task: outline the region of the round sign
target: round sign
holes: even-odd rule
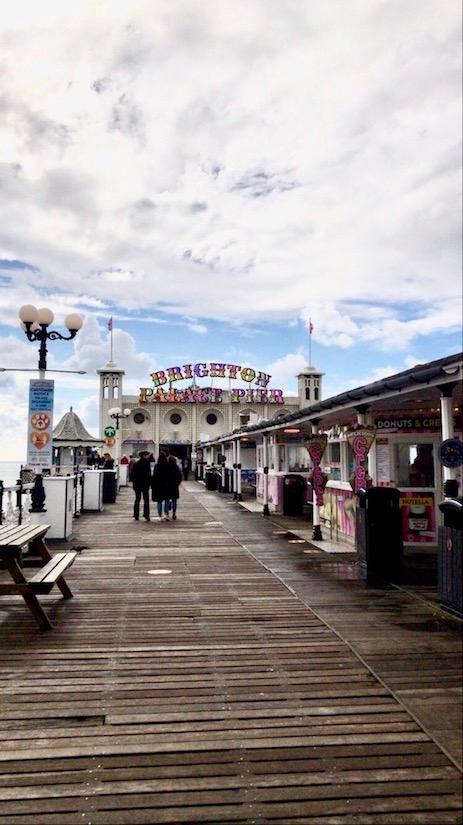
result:
[[[463,465],[463,444],[458,438],[449,438],[440,444],[438,451],[439,458],[443,466],[447,468],[457,468]]]
[[[109,438],[110,438],[114,437],[116,433],[116,429],[112,426],[110,425],[104,428],[104,435]]]
[[[106,438],[105,441],[106,446],[110,447],[114,446],[115,442],[115,438],[109,437],[110,438]]]
[[[49,427],[51,422],[50,418],[48,414],[44,412],[38,412],[33,414],[31,418],[31,424],[34,429],[39,430],[45,430]]]

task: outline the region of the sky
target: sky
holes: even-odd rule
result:
[[[13,371],[37,366],[37,344],[28,342],[18,323],[18,308],[25,303],[52,308],[58,331],[67,312],[78,312],[86,319],[74,342],[49,342],[49,368],[87,371],[85,375],[56,373],[55,421],[72,405],[90,431],[97,435],[97,369],[109,361],[108,318],[113,317],[115,361],[126,370],[126,390],[148,385],[150,371],[183,363],[215,361],[250,365],[272,374],[271,385],[296,393],[295,374],[309,362],[307,324],[313,320],[312,363],[324,373],[324,397],[461,350],[461,181],[460,2],[427,0],[174,0],[82,0],[77,4],[18,0],[1,3],[0,54],[0,369],[0,416],[0,461],[25,459],[28,382],[35,374]]]

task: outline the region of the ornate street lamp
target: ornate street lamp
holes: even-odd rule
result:
[[[120,464],[121,453],[120,428],[119,421],[127,418],[131,415],[131,411],[128,407],[123,410],[119,407],[115,407],[108,410],[108,416],[115,421],[116,435],[116,459]]]
[[[127,408],[122,411],[121,408],[115,407],[108,410],[108,414],[116,423],[116,431],[120,430],[119,429],[119,421],[130,416],[131,410]]]
[[[29,341],[37,341],[40,343],[39,352],[39,361],[38,368],[41,373],[47,370],[47,353],[46,342],[49,340],[70,340],[74,338],[82,326],[83,320],[80,315],[74,313],[67,315],[64,322],[69,332],[68,336],[62,334],[55,330],[48,330],[48,327],[53,323],[54,315],[50,309],[43,307],[38,309],[32,305],[23,305],[19,311],[19,317],[21,321],[21,326]]]

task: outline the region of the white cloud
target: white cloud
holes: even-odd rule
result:
[[[100,325],[95,317],[87,316],[82,329],[74,340],[74,355],[65,362],[63,366],[67,369],[84,369],[91,375],[95,375],[96,371],[106,365],[110,359],[110,348],[109,333]],[[137,385],[138,380],[145,380],[153,368],[153,358],[147,353],[137,352],[133,336],[121,329],[113,328],[113,359],[125,372],[128,377],[128,385]]]
[[[316,340],[345,349],[362,340],[380,349],[387,339],[404,348],[417,337],[458,324],[452,309],[460,294],[459,237],[460,186],[458,140],[460,131],[459,4],[414,0],[400,5],[373,0],[367,4],[333,0],[325,4],[237,0],[231,5],[210,0],[135,0],[128,9],[124,2],[82,2],[69,9],[49,0],[37,6],[20,0],[7,9],[1,42],[4,77],[0,137],[5,161],[0,170],[4,206],[0,211],[0,257],[19,258],[40,267],[41,273],[17,272],[9,289],[4,322],[9,324],[20,302],[38,302],[43,289],[52,290],[59,315],[86,305],[89,311],[114,306],[121,311],[160,309],[193,318],[189,329],[203,335],[205,318],[250,321],[313,316]],[[377,318],[358,316],[358,302],[377,305]],[[403,322],[402,307],[406,306],[410,321]]]
[[[270,383],[272,387],[277,387],[283,389],[287,395],[297,395],[297,383],[296,376],[306,367],[308,363],[307,359],[301,351],[294,353],[289,353],[267,365],[264,370],[273,377]]]

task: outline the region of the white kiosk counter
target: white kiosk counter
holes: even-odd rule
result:
[[[43,476],[43,483],[46,497],[43,512],[31,512],[31,522],[37,524],[50,524],[49,530],[46,535],[46,539],[70,540],[72,534],[73,512],[74,482],[75,476]]]
[[[87,511],[103,511],[103,476],[104,471],[100,470],[87,470],[83,474],[82,510]]]

